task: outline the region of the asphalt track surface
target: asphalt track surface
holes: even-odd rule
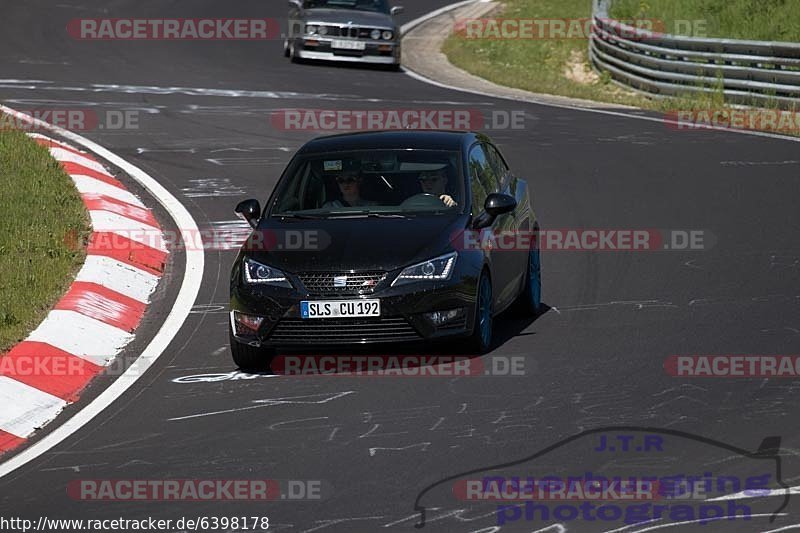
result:
[[[167,351],[136,386],[71,438],[0,481],[0,515],[30,518],[172,518],[206,516],[269,516],[273,531],[408,531],[419,519],[414,504],[420,491],[452,475],[518,460],[587,429],[624,425],[679,430],[754,452],[765,436],[782,436],[782,479],[788,486],[800,485],[798,381],[789,379],[677,379],[666,375],[662,363],[671,354],[800,354],[799,146],[795,142],[720,132],[674,132],[660,123],[508,101],[442,89],[394,72],[322,65],[293,65],[282,57],[282,42],[78,42],[65,34],[66,21],[78,17],[285,17],[285,2],[196,0],[30,1],[3,8],[0,101],[16,109],[86,107],[142,111],[138,130],[89,132],[85,135],[150,173],[185,204],[201,228],[228,227],[236,201],[249,197],[266,199],[291,154],[313,134],[274,130],[268,116],[277,108],[389,109],[409,107],[525,111],[527,129],[490,132],[513,166],[533,186],[536,211],[545,228],[657,228],[702,229],[715,235],[716,245],[706,251],[627,253],[552,252],[543,255],[543,299],[552,309],[537,320],[498,320],[495,355],[524,357],[527,373],[516,377],[423,378],[265,377],[197,381],[183,377],[234,372],[227,345],[226,310],[232,251],[208,251],[203,285],[195,309]],[[80,479],[255,479],[323,480],[325,499],[312,501],[184,503],[74,501],[66,493],[68,482]],[[640,464],[693,472],[758,471],[737,453],[716,446],[667,436],[664,456],[639,456]],[[456,501],[445,484],[423,495],[429,531],[495,531],[494,506]],[[598,441],[588,437],[560,448],[534,465],[538,472],[590,471],[627,458],[593,451]],[[792,500],[772,525],[764,518],[699,526],[664,520],[653,525],[669,529],[709,531],[762,531],[796,524],[797,503]],[[501,531],[564,531],[605,531],[622,523],[552,520],[506,524]],[[405,22],[448,2],[406,0]],[[751,500],[754,513],[772,514],[783,496]],[[75,409],[92,399],[94,388]]]

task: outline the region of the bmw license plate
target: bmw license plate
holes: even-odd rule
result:
[[[302,319],[327,318],[377,317],[380,317],[380,300],[375,299],[371,300],[355,300],[333,301],[301,301],[300,309]]]
[[[365,50],[365,42],[361,41],[343,40],[332,40],[331,47],[333,48],[349,50]]]

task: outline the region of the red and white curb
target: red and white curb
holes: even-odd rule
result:
[[[148,235],[161,234],[161,229],[153,214],[90,154],[48,137],[35,133],[29,135],[46,148],[71,177],[90,215],[92,230],[85,263],[70,288],[37,329],[0,360],[0,454],[19,446],[37,430],[52,420],[70,403],[74,402],[92,378],[113,362],[122,349],[131,341],[163,272],[169,251],[164,247],[156,248],[140,242],[125,246],[134,234]],[[118,244],[112,247],[99,245],[111,238]]]

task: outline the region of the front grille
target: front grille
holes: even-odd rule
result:
[[[311,319],[305,320],[299,319],[282,319],[274,328],[268,339],[271,343],[288,345],[295,344],[332,345],[341,344],[393,342],[420,340],[420,336],[404,318],[342,319]]]
[[[323,37],[340,37],[359,38],[364,39],[371,38],[370,35],[374,28],[355,27],[347,26],[335,26],[327,25],[323,27],[327,30],[325,33],[319,32]]]
[[[382,271],[372,271],[370,272],[346,273],[302,273],[297,275],[310,296],[321,296],[328,297],[365,295],[373,293],[378,285],[385,279],[386,273]],[[344,286],[337,286],[336,278],[347,277]]]

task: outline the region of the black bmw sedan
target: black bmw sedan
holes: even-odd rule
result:
[[[317,138],[304,145],[291,160],[263,210],[258,200],[243,201],[235,211],[255,229],[236,258],[232,271],[230,306],[230,341],[235,364],[244,369],[266,367],[277,347],[338,347],[355,344],[388,343],[460,338],[469,353],[484,353],[492,346],[493,317],[513,305],[526,314],[537,314],[541,307],[540,257],[535,234],[538,229],[527,183],[512,172],[500,152],[486,135],[470,132],[404,130],[347,134]],[[514,236],[512,246],[497,245],[497,235]],[[527,234],[535,238],[515,238]]]

